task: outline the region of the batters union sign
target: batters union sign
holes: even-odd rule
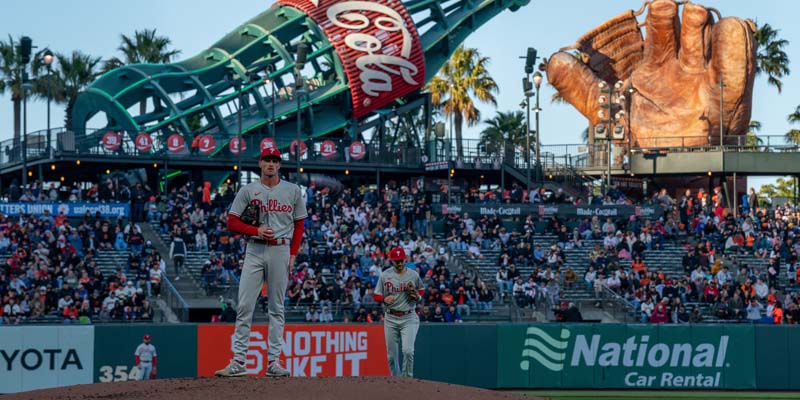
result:
[[[339,0],[280,0],[279,4],[295,7],[308,14],[322,29],[335,48],[343,64],[350,86],[354,116],[358,118],[403,96],[421,88],[424,83],[425,72],[424,55],[419,36],[414,23],[401,1],[396,0],[349,1]]]

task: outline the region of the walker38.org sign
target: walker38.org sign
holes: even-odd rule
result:
[[[130,214],[130,203],[21,203],[0,203],[0,214],[16,216],[20,214],[43,216],[46,209],[53,218],[63,212],[66,217],[83,217],[87,212],[93,216],[98,212],[105,218],[126,217]]]

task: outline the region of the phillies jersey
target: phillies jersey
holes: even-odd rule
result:
[[[268,226],[272,228],[276,239],[291,239],[294,229],[294,221],[306,218],[307,214],[305,202],[301,188],[295,184],[282,180],[273,188],[269,188],[259,180],[240,188],[230,208],[230,214],[240,216],[248,204],[256,204],[260,209],[260,215],[259,226]]]
[[[385,309],[394,311],[405,312],[412,310],[416,307],[416,303],[409,298],[405,291],[406,285],[411,282],[417,291],[423,288],[423,284],[417,272],[413,270],[406,268],[402,274],[398,274],[392,266],[381,273],[375,289],[375,293],[384,297],[395,296],[395,300],[393,304],[384,304]]]
[[[157,356],[155,347],[151,344],[147,344],[141,343],[137,348],[135,352],[135,356],[138,356],[141,363],[152,363],[153,358]]]

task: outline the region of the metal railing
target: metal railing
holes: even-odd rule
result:
[[[191,147],[194,138],[156,133],[147,134],[144,140],[138,132],[102,130],[88,130],[86,135],[79,137],[64,128],[52,128],[50,137],[53,143],[48,143],[47,129],[28,133],[26,146],[19,140],[10,139],[0,142],[0,165],[13,165],[22,163],[22,150],[25,146],[28,161],[65,155],[80,156],[136,157],[143,156],[159,159],[210,159],[231,161],[252,160],[267,141],[271,141],[282,151],[285,163],[297,161],[290,150],[293,137],[267,139],[263,135],[249,134],[242,135],[236,146],[231,145],[236,136],[217,133],[200,136],[207,140],[198,148]],[[386,141],[382,143],[377,139],[361,142],[346,138],[322,138],[304,139],[305,150],[301,150],[300,161],[387,164],[401,166],[420,166],[427,162],[453,161],[456,168],[499,169],[503,163],[522,170],[535,169],[536,155],[532,145],[529,158],[524,147],[507,142],[487,144],[475,139],[462,140],[462,155],[457,154],[455,143],[444,139],[432,138],[422,149]],[[611,144],[610,153],[608,142],[599,140],[592,144],[562,144],[542,145],[540,158],[542,174],[564,175],[586,168],[608,167],[610,160],[611,168],[625,168],[630,154],[656,151],[669,152],[701,152],[722,150],[732,152],[800,152],[800,145],[789,140],[783,135],[741,136],[726,136],[721,145],[718,138],[703,136],[641,138],[631,145],[624,141]]]
[[[162,297],[169,308],[173,310],[181,322],[189,322],[189,307],[178,291],[164,273],[162,281]]]

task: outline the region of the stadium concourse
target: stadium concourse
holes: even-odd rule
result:
[[[383,314],[371,298],[379,271],[389,265],[385,255],[389,248],[402,245],[409,256],[407,266],[417,269],[424,278],[426,294],[417,311],[424,322],[500,321],[523,317],[541,320],[581,321],[581,311],[596,310],[617,320],[657,323],[740,322],[795,324],[798,320],[797,211],[789,206],[772,208],[752,194],[746,197],[734,218],[721,191],[690,193],[673,198],[664,190],[645,199],[642,205],[658,204],[666,212],[652,217],[563,219],[534,215],[507,217],[436,213],[429,194],[393,181],[380,193],[363,185],[332,194],[325,188],[307,187],[306,237],[287,291],[288,320],[315,322],[380,322]],[[79,323],[151,320],[160,313],[151,303],[166,290],[173,290],[182,277],[208,298],[220,298],[222,311],[213,321],[231,321],[234,316],[232,304],[242,264],[246,240],[227,231],[227,206],[234,196],[231,187],[212,191],[209,185],[189,183],[162,195],[145,186],[108,179],[85,188],[50,185],[44,189],[37,181],[26,191],[12,185],[5,199],[11,202],[131,202],[131,218],[111,219],[89,214],[77,219],[54,214],[0,216],[0,290],[3,294],[0,318],[3,324],[50,322]],[[562,191],[526,191],[515,184],[511,188],[480,191],[476,188],[450,202],[487,204],[632,204],[631,200],[614,187],[602,196],[574,199]],[[174,270],[169,248],[178,236],[188,248],[182,270]]]

